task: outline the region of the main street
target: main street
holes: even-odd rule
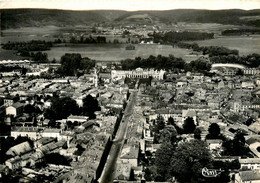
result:
[[[134,107],[136,98],[136,92],[132,92],[134,93],[131,93],[130,98],[124,112],[124,115],[120,123],[120,125],[117,133],[112,145],[111,150],[109,154],[108,159],[105,166],[101,176],[99,180],[99,182],[104,183],[112,183],[113,181],[116,168],[116,163],[119,156],[122,148],[124,144],[125,136],[126,136],[129,119],[133,112]]]

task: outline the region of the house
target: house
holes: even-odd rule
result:
[[[19,136],[23,137],[27,137],[34,140],[40,137],[40,133],[42,130],[42,128],[38,127],[19,127],[12,129],[11,134],[12,137],[17,138]]]
[[[45,145],[52,142],[56,141],[56,138],[43,137],[34,142],[34,147],[37,148]]]
[[[24,112],[23,111],[24,104],[17,102],[18,103],[14,103],[13,105],[6,108],[6,115],[13,115],[15,117],[20,115]]]
[[[67,121],[71,121],[72,123],[76,122],[83,123],[87,121],[89,117],[85,116],[76,116],[70,115],[67,119]]]
[[[24,154],[28,152],[32,151],[31,144],[30,146],[29,142],[25,142],[21,143],[10,148],[6,153],[6,155],[16,156]]]
[[[18,156],[17,156],[13,158],[11,158],[5,161],[5,165],[8,166],[9,169],[13,170],[13,171],[21,168],[22,159]]]
[[[121,180],[128,181],[130,179],[131,171],[131,165],[126,163],[121,163],[123,162],[119,163],[118,162],[117,167],[115,173],[114,180]]]
[[[222,142],[222,140],[218,139],[215,139],[211,140],[206,140],[207,145],[208,145],[210,150],[215,150],[221,148]]]
[[[10,106],[14,104],[15,102],[15,97],[6,97],[8,98],[4,98],[4,105],[6,106]]]
[[[45,129],[44,129],[42,133],[42,137],[48,137],[59,138],[60,136],[60,134],[61,130],[59,129],[51,128],[47,128]]]
[[[260,158],[248,158],[246,159],[239,159],[239,163],[241,164],[241,169],[244,170],[249,170],[260,169]]]
[[[33,166],[37,163],[39,163],[43,161],[44,159],[44,155],[42,151],[36,151],[36,152],[32,154],[30,159],[31,161],[31,166]]]
[[[196,112],[195,110],[182,110],[182,121],[184,122],[188,117],[192,118],[195,124],[196,125],[197,125]]]
[[[127,146],[123,148],[121,154],[120,159],[123,163],[130,164],[132,168],[133,167],[134,167],[138,166],[139,150],[139,148],[136,148],[131,146]]]

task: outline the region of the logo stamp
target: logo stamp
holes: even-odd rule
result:
[[[216,177],[222,173],[220,172],[224,172],[224,170],[218,169],[209,169],[205,167],[202,169],[202,175],[205,177]]]

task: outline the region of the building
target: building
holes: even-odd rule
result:
[[[147,78],[151,77],[155,78],[159,80],[163,80],[165,72],[164,70],[160,70],[160,71],[150,69],[150,70],[147,69],[145,70],[141,68],[136,68],[138,69],[128,71],[120,70],[112,70],[111,72],[111,76],[112,80],[115,80],[125,78]]]
[[[21,168],[22,159],[18,156],[17,157],[11,158],[5,161],[5,165],[8,166],[9,169],[13,170],[13,171]]]
[[[139,150],[140,149],[130,146],[126,147],[125,146],[122,150],[121,156],[120,157],[120,161],[121,159],[122,163],[130,164],[132,168],[133,167],[134,167],[138,166]]]
[[[6,153],[6,155],[15,156],[21,155],[26,153],[32,151],[32,149],[29,143],[30,142],[25,142],[21,143],[10,148]]]
[[[18,103],[14,103],[13,105],[6,108],[6,115],[13,115],[15,117],[21,115],[23,112],[23,108],[24,104],[17,102]]]
[[[12,129],[11,134],[12,137],[17,138],[19,136],[23,137],[27,137],[33,140],[37,140],[36,139],[40,138],[40,134],[42,130],[42,128],[36,127],[20,127]]]
[[[243,69],[244,76],[245,75],[259,75],[260,74],[260,70],[255,68],[247,68]]]
[[[114,180],[121,180],[128,181],[130,179],[131,171],[131,165],[126,163],[127,164],[122,163],[118,163],[117,166],[115,173]]]
[[[83,123],[87,121],[88,119],[88,117],[86,116],[76,116],[70,115],[67,119],[67,121],[71,121],[72,123],[76,122]]]
[[[246,159],[239,159],[239,163],[241,164],[241,169],[244,170],[249,170],[260,169],[260,158],[248,158]]]

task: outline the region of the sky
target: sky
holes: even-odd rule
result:
[[[112,9],[132,11],[139,10],[158,10],[181,9],[210,9],[214,10],[221,9],[243,9],[247,10],[254,9],[260,9],[260,0],[0,0],[0,9],[13,8],[39,8],[58,9],[81,10],[107,9]]]

